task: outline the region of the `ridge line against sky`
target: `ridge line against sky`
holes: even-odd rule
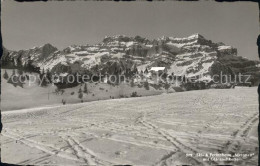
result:
[[[251,59],[258,60],[256,40],[259,33],[258,12],[258,4],[251,2],[221,3],[213,2],[154,2],[91,2],[81,1],[57,2],[53,1],[49,2],[33,2],[21,3],[13,1],[2,1],[2,32],[3,44],[7,49],[14,50],[27,49],[49,43],[61,50],[73,44],[78,45],[93,44],[101,42],[105,36],[121,35],[132,36],[138,35],[150,39],[156,39],[163,36],[172,37],[186,37],[192,34],[197,33],[214,42],[222,42],[238,49],[238,55]]]

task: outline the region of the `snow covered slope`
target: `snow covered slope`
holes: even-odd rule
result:
[[[192,165],[200,166],[215,165],[239,165],[256,166],[258,161],[258,141],[257,136],[258,110],[257,87],[250,88],[221,90],[216,89],[175,93],[164,95],[135,98],[107,100],[48,108],[18,111],[2,112],[3,129],[1,139],[1,150],[2,162],[24,165],[118,165],[139,165],[146,166],[155,165],[159,166]],[[206,157],[198,157],[195,153],[210,154],[251,154],[246,157],[235,157],[239,161],[222,161],[227,157],[215,157],[215,161],[202,160]],[[185,156],[191,153],[193,156]]]

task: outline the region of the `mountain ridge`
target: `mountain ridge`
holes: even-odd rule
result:
[[[13,51],[5,50],[2,60],[14,59],[13,66],[17,65],[19,58],[23,65],[27,63],[30,58],[33,62],[33,65],[40,68],[42,70],[49,70],[53,73],[73,73],[77,72],[82,73],[88,71],[96,73],[109,71],[110,74],[135,70],[139,72],[143,71],[152,67],[165,67],[167,70],[167,74],[183,75],[190,77],[202,75],[204,79],[211,81],[214,74],[218,74],[222,71],[226,74],[234,75],[239,72],[244,73],[250,73],[256,75],[255,73],[259,73],[259,66],[260,62],[251,60],[237,56],[237,49],[225,44],[221,42],[215,43],[200,34],[196,33],[186,37],[181,38],[177,37],[169,37],[163,36],[157,39],[150,40],[140,36],[131,37],[123,35],[106,36],[100,43],[89,45],[91,44],[81,45],[72,45],[60,50],[48,43],[42,46],[25,50]]]

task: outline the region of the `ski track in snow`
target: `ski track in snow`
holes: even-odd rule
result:
[[[23,146],[38,150],[43,153],[38,156],[28,157],[19,156],[20,161],[13,164],[37,164],[50,163],[55,160],[56,161],[68,160],[74,165],[111,165],[122,164],[145,165],[167,165],[182,164],[209,165],[226,164],[225,162],[205,161],[198,157],[184,157],[188,154],[205,153],[209,152],[214,153],[232,153],[236,152],[245,153],[249,153],[248,148],[252,149],[251,153],[258,153],[254,149],[257,145],[257,139],[250,135],[250,131],[254,129],[258,120],[257,100],[252,93],[256,91],[256,87],[246,89],[192,91],[166,95],[145,97],[139,98],[109,100],[50,108],[37,109],[28,111],[5,112],[3,115],[3,126],[2,137],[10,139],[2,143],[2,156],[10,154],[12,150],[8,149],[8,145],[18,143]],[[239,162],[248,165],[252,163],[257,163],[256,157],[253,156]],[[12,158],[8,158],[3,162],[13,163]],[[238,95],[243,93],[243,97]],[[149,157],[145,160],[143,157]]]

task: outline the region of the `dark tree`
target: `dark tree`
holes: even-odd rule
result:
[[[22,83],[23,82],[27,81],[26,80],[26,76],[22,75],[20,75]]]
[[[16,86],[21,86],[19,87],[23,88],[23,84],[25,83],[21,82],[20,77],[17,76],[17,81]]]
[[[4,79],[8,80],[9,77],[7,71],[5,69],[5,72],[3,76]]]
[[[134,81],[135,80],[131,79],[130,86],[133,87],[135,86]]]
[[[40,82],[39,80],[39,85],[43,87],[47,86],[49,82],[46,76],[46,74],[42,73],[40,75],[39,73]],[[44,72],[44,71],[43,70],[43,72]]]
[[[41,72],[41,74],[45,74],[45,72],[44,67]]]
[[[83,98],[83,93],[81,91],[78,95],[78,98],[81,99]]]
[[[86,82],[84,86],[84,92],[83,90],[84,93],[88,94],[88,90]]]
[[[131,92],[133,93],[129,96],[134,97],[138,97],[137,92]]]
[[[52,75],[49,69],[47,69],[46,74],[46,76],[50,83],[52,83]]]
[[[168,83],[165,84],[165,88],[167,91],[168,94],[168,89],[170,88],[170,84]]]
[[[66,104],[66,100],[62,99],[62,104],[65,105]]]
[[[78,93],[82,93],[82,89],[80,88],[78,92]]]
[[[21,61],[21,56],[17,58],[16,61],[16,65],[17,69],[21,69],[19,70],[23,69],[22,60]]]
[[[183,77],[182,82],[186,82],[186,78],[184,74]]]
[[[18,69],[17,72],[19,75],[23,75],[23,70],[22,69]]]
[[[144,83],[144,88],[147,90],[149,90],[149,84],[146,80]]]
[[[148,73],[148,69],[146,68],[144,72],[146,75]]]

